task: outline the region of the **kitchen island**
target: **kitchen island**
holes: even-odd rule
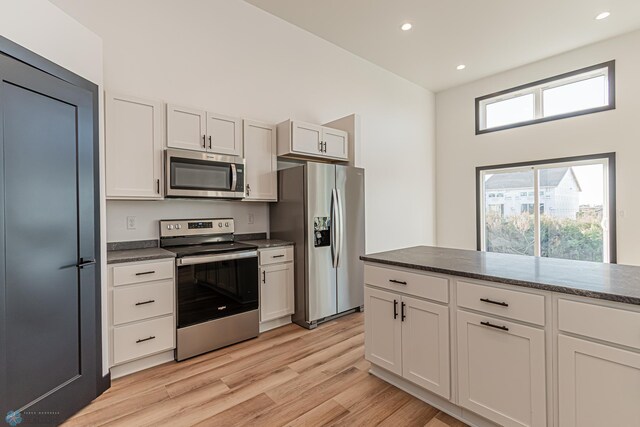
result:
[[[640,308],[640,271],[638,267],[421,246],[362,256],[365,266],[365,356],[372,364],[371,373],[472,425],[483,426],[571,426],[640,425]]]

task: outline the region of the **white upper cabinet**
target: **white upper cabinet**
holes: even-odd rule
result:
[[[236,118],[211,113],[207,113],[207,152],[233,156],[242,156],[242,135],[241,120]]]
[[[322,136],[322,128],[321,126],[300,122],[292,122],[292,150],[299,153],[304,153],[314,155],[318,155],[323,153]]]
[[[277,167],[276,144],[276,130],[275,126],[254,121],[248,120],[244,120],[243,127],[244,149],[244,155],[246,163],[246,175],[245,173],[246,186],[245,190],[246,196],[243,200],[248,201],[277,201]]]
[[[167,104],[167,147],[174,148],[201,151],[224,155],[237,156],[242,156],[242,128],[240,119],[230,117],[212,113],[197,109]]]
[[[326,156],[341,159],[348,159],[348,136],[347,132],[330,128],[323,127],[323,136],[324,152]]]
[[[106,93],[105,97],[106,163],[106,197],[113,199],[162,199],[163,115],[161,102],[148,100],[129,96]]]
[[[279,124],[277,128],[278,132],[278,156],[297,158],[301,157],[306,158],[314,158],[341,161],[348,161],[348,133],[343,131],[322,126],[298,121],[289,120]]]
[[[207,146],[207,132],[206,111],[200,110],[168,104],[167,107],[167,147],[200,151],[205,151]]]

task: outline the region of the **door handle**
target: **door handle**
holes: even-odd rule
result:
[[[337,268],[337,250],[338,252],[337,243],[337,236],[338,222],[337,213],[336,209],[337,201],[336,189],[334,187],[331,194],[331,207],[330,211],[331,219],[331,234],[330,238],[331,242],[331,248],[332,264],[333,268]]]
[[[155,339],[157,337],[153,336],[150,336],[150,337],[142,339],[139,339],[135,342],[138,343],[139,343]]]
[[[509,328],[505,326],[495,325],[488,322],[481,321],[480,324],[486,326],[497,329],[505,331],[509,331]]]
[[[504,302],[495,301],[485,298],[480,298],[480,301],[483,302],[501,306],[506,307],[510,306],[509,305],[508,303]]]
[[[209,147],[207,148],[212,149],[212,138],[211,134],[208,138],[209,142]]]
[[[231,165],[231,171],[232,179],[230,191],[235,191],[237,186],[237,172],[236,165],[237,164],[233,163]]]
[[[157,189],[157,194],[160,194],[160,179],[157,179],[156,182],[156,187],[157,185],[156,191]]]
[[[337,212],[337,235],[338,239],[336,247],[336,267],[340,267],[341,253],[343,244],[344,232],[344,228],[343,224],[344,220],[343,213],[342,196],[340,190],[336,189],[336,198],[337,204],[336,208]]]
[[[406,317],[405,312],[405,306],[406,306],[405,302],[402,302],[401,305],[401,321],[404,321]]]
[[[206,148],[206,135],[203,135],[202,138],[203,142],[202,144],[203,148],[207,149]]]
[[[265,285],[266,283],[266,271],[263,270],[262,273],[263,278],[262,281]]]
[[[81,269],[87,266],[96,264],[96,260],[94,259],[89,259],[85,260],[82,258],[81,257],[80,262],[75,266]]]
[[[148,300],[146,301],[135,303],[135,306],[139,306],[148,304],[153,303],[156,301],[154,300]]]
[[[323,144],[323,152],[326,153],[327,151],[326,145],[326,141],[324,141]]]
[[[134,274],[137,276],[147,275],[149,274],[153,274],[157,271],[144,271],[146,272],[141,272]]]
[[[401,281],[393,279],[389,279],[389,282],[398,284],[407,285],[407,282],[405,281]]]
[[[398,301],[394,299],[394,311],[393,316],[394,314],[394,319],[397,319],[398,314],[397,309]]]

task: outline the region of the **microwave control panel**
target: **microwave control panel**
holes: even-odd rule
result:
[[[331,222],[329,217],[314,217],[314,247],[326,247],[331,245],[330,230]]]

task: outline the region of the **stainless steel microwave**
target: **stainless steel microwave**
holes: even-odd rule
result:
[[[245,160],[239,157],[227,156],[201,152],[185,150],[167,149],[165,153],[166,167],[165,171],[166,181],[166,197],[175,197],[214,198],[231,199],[240,199],[245,197]]]

